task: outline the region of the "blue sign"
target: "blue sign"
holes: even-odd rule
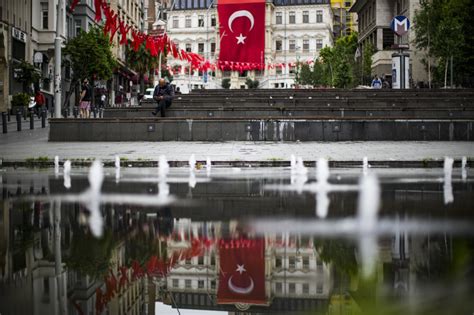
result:
[[[397,16],[392,19],[390,26],[393,32],[394,31],[398,36],[402,36],[407,33],[410,27],[410,22],[408,18],[404,16]]]

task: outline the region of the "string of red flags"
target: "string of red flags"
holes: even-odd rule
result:
[[[212,62],[205,60],[202,55],[184,50],[179,48],[166,33],[159,35],[152,35],[146,34],[129,25],[119,17],[118,13],[113,10],[105,0],[94,0],[95,10],[95,21],[100,22],[105,18],[103,33],[109,35],[111,43],[119,32],[119,45],[129,45],[134,51],[138,51],[141,45],[145,43],[145,48],[149,51],[152,56],[156,57],[161,54],[166,55],[171,54],[174,59],[186,61],[190,64],[186,67],[180,66],[168,66],[164,65],[162,70],[167,70],[172,74],[184,72],[188,73],[193,70],[203,72],[219,70],[224,71],[237,71],[241,73],[245,71],[255,70],[262,71],[272,69],[277,69],[292,68],[302,64],[312,65],[314,60],[301,61],[297,62],[281,63],[276,62],[272,63],[264,62],[259,63],[253,62],[243,62],[221,61]],[[72,13],[80,0],[72,0],[70,7]],[[131,36],[131,41],[127,41],[129,33]]]

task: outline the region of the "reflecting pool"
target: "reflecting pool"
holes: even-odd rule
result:
[[[371,168],[368,161],[362,168],[329,169],[327,161],[319,160],[316,168],[307,167],[296,158],[288,168],[221,168],[189,160],[192,167],[170,168],[165,159],[161,158],[158,168],[129,168],[117,159],[116,168],[103,168],[99,161],[90,168],[79,168],[66,164],[55,169],[0,169],[2,200],[0,204],[0,314],[329,314],[474,314],[474,177],[470,170],[447,161],[444,169],[393,169]]]

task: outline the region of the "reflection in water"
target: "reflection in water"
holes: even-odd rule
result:
[[[135,179],[149,175],[149,170],[124,170],[119,183],[115,183],[115,175],[105,179],[101,164],[97,160],[89,172],[75,169],[70,190],[63,188],[63,180],[44,172],[5,172],[2,177],[2,202],[0,208],[0,314],[154,314],[156,300],[177,310],[194,309],[239,314],[470,314],[474,306],[472,302],[474,277],[472,212],[474,201],[472,180],[452,183],[454,201],[445,206],[443,184],[438,179],[442,171],[420,172],[408,182],[399,181],[401,176],[374,169],[358,183],[360,172],[340,170],[309,176],[301,195],[289,190],[268,187],[291,187],[288,171],[243,170],[237,173],[215,167],[209,180],[193,188],[192,207],[155,201],[173,196],[178,200],[187,199],[189,170],[169,170],[153,182],[139,182]],[[330,187],[328,217],[322,221],[314,216],[316,186],[325,182]],[[94,210],[103,220],[102,236],[98,238],[96,227],[89,224]],[[195,170],[196,181],[207,177],[207,171]],[[330,183],[333,176],[338,179],[338,185]],[[352,189],[333,189],[343,185]]]

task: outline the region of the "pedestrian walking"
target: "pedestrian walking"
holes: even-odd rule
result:
[[[44,94],[43,94],[39,88],[37,90],[36,88],[34,100],[36,104],[34,108],[34,112],[38,117],[39,119],[41,112],[45,110],[45,106],[46,102]]]
[[[158,103],[156,109],[151,113],[156,116],[160,110],[161,113],[161,117],[165,117],[165,113],[166,109],[172,105],[172,100],[174,96],[174,90],[172,86],[162,78],[159,80],[159,84],[155,88],[153,96],[154,100]]]
[[[90,114],[92,95],[92,90],[89,84],[89,82],[87,78],[83,80],[83,82],[81,91],[80,104],[80,118],[90,118]]]

